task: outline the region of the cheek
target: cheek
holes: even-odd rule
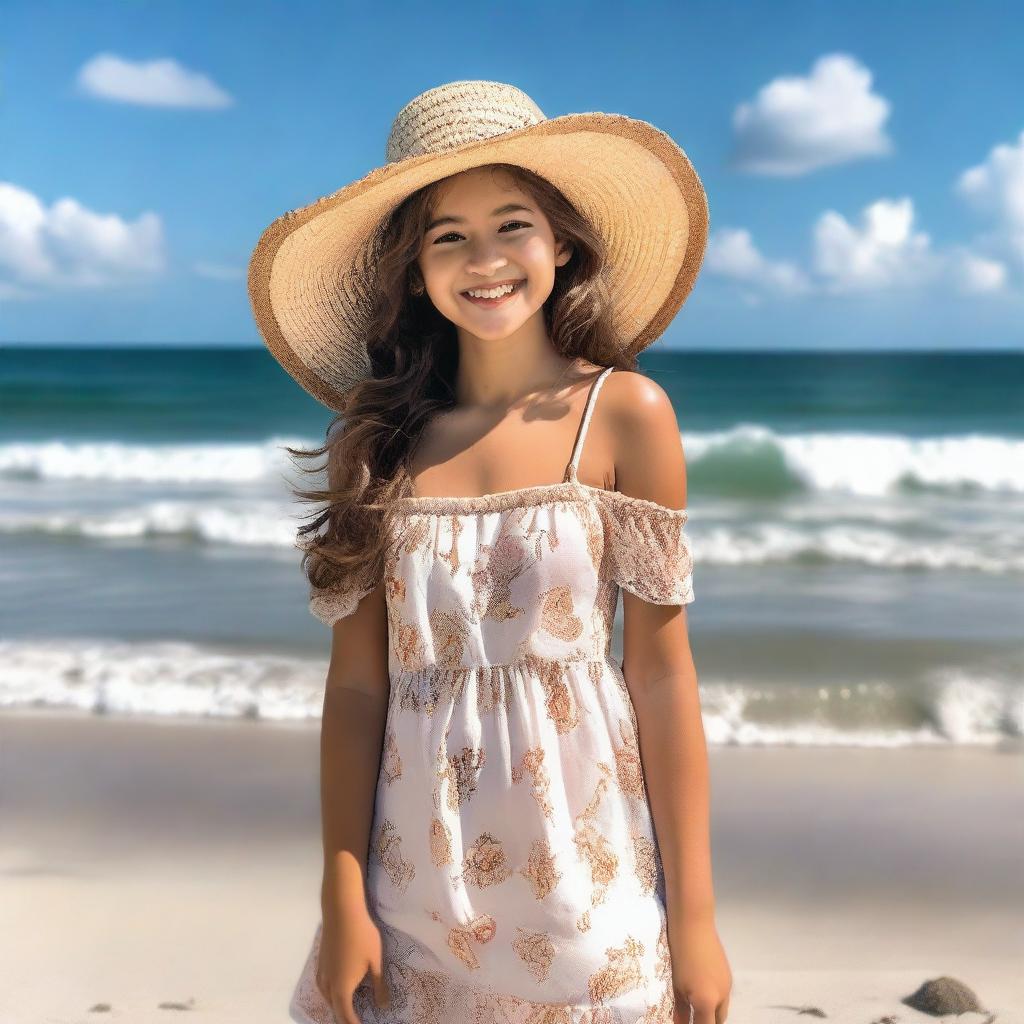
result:
[[[541,268],[553,266],[554,256],[551,245],[544,239],[538,236],[533,236],[525,240],[519,250],[520,258],[523,263],[534,268]]]
[[[458,255],[451,249],[445,250],[440,250],[427,254],[425,258],[421,258],[419,262],[423,279],[441,287],[462,274],[461,266]]]

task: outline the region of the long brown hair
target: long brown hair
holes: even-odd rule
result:
[[[373,375],[347,391],[343,408],[328,426],[325,444],[315,449],[286,448],[293,457],[310,461],[327,455],[326,464],[299,469],[308,475],[327,471],[327,488],[291,488],[298,500],[327,505],[299,528],[297,542],[304,550],[302,568],[313,587],[329,587],[352,581],[371,583],[381,576],[386,550],[388,504],[394,498],[412,493],[408,461],[430,418],[455,405],[454,384],[458,361],[456,327],[436,310],[427,293],[412,295],[410,285],[423,285],[417,260],[442,187],[451,177],[427,185],[404,200],[378,227],[374,241],[376,274],[373,307],[369,312],[366,343]],[[622,352],[613,326],[606,277],[606,248],[602,236],[550,181],[514,164],[497,163],[484,166],[507,175],[541,207],[553,230],[556,244],[567,241],[573,249],[568,263],[556,269],[554,289],[542,308],[552,347],[566,358],[581,356],[595,364],[633,370],[637,359]]]

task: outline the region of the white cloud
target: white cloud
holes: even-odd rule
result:
[[[708,243],[705,265],[711,272],[743,283],[786,294],[800,294],[809,290],[809,283],[802,271],[791,263],[767,260],[756,247],[748,229],[722,228],[713,234]],[[747,302],[753,298],[745,293]]]
[[[991,220],[989,229],[964,242],[935,246],[929,234],[916,228],[914,203],[910,197],[880,198],[864,207],[853,223],[834,209],[820,214],[812,229],[812,259],[808,270],[789,263],[772,263],[762,256],[748,231],[738,228],[720,230],[709,242],[706,263],[710,270],[739,283],[738,297],[746,302],[756,301],[756,296],[777,297],[798,292],[823,295],[857,293],[924,286],[955,291],[965,296],[992,297],[1017,292],[1024,281],[1024,130],[1014,142],[993,146],[984,161],[961,172],[955,183],[955,193]]]
[[[233,104],[233,98],[204,74],[186,68],[170,58],[147,61],[130,61],[109,52],[92,57],[79,71],[76,83],[85,94],[101,99],[150,106],[189,108],[222,108]]]
[[[879,289],[919,284],[930,278],[938,269],[928,233],[913,231],[914,207],[909,196],[898,199],[879,199],[862,209],[859,225],[851,224],[838,212],[830,209],[820,216],[813,230],[814,252],[813,263],[815,272],[820,276],[825,291],[833,293]]]
[[[980,208],[992,211],[1017,227],[1024,228],[1024,130],[1015,144],[998,144],[992,148],[985,162],[965,170],[960,176],[955,186],[957,192]]]
[[[892,107],[888,101],[872,91],[872,72],[854,58],[840,52],[819,57],[807,77],[792,76],[778,77],[760,89],[753,101],[741,103],[733,113],[733,124],[736,135],[733,165],[736,169],[761,174],[793,176],[852,160],[890,154],[893,145],[883,129]]]
[[[838,212],[829,210],[820,216],[813,230],[814,254],[810,273],[789,262],[767,260],[756,246],[748,229],[722,228],[709,239],[705,265],[710,272],[754,288],[759,293],[781,296],[813,293],[834,294],[909,286],[926,282],[942,270],[942,261],[934,255],[928,234],[913,231],[913,205],[909,197],[897,200],[881,199],[862,209],[859,224],[851,224]],[[978,261],[968,264],[964,253],[962,274],[971,276],[979,291],[998,272]],[[745,301],[751,301],[749,290],[742,292]]]
[[[956,286],[962,291],[969,294],[980,294],[998,291],[1005,287],[1007,280],[1007,268],[1004,263],[978,255],[965,248],[954,251],[950,258]]]
[[[988,215],[992,221],[991,230],[977,237],[971,245],[976,249],[985,251],[996,259],[1012,260],[1024,270],[1024,130],[1013,144],[997,144],[991,149],[985,162],[969,168],[962,173],[955,183],[953,191],[978,211]]]
[[[243,268],[236,266],[219,264],[203,261],[194,263],[193,270],[197,275],[217,280],[238,280],[244,276]]]
[[[162,272],[165,265],[163,229],[160,217],[151,211],[143,213],[132,223],[114,214],[98,214],[68,196],[58,199],[49,208],[34,194],[8,182],[0,182],[0,297],[11,299],[36,297],[53,288],[100,288],[120,285]]]
[[[897,199],[883,198],[864,206],[855,224],[833,209],[821,214],[812,230],[813,254],[809,272],[791,263],[767,261],[756,247],[748,230],[735,228],[721,229],[709,241],[706,268],[743,286],[739,291],[740,298],[750,304],[757,295],[780,297],[795,294],[842,295],[930,285],[950,288],[966,295],[989,295],[1006,289],[1009,270],[1004,262],[987,257],[969,245],[952,245],[936,250],[928,234],[914,229],[914,204],[908,196]]]

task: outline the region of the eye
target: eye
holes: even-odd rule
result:
[[[518,229],[520,227],[529,227],[530,225],[526,222],[514,220],[503,223],[500,230],[512,225],[518,226],[514,230]],[[452,236],[458,236],[459,233],[455,231],[451,231],[442,235],[435,239],[433,244],[437,244]]]

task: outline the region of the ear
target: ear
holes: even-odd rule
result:
[[[571,242],[563,242],[559,246],[555,256],[555,265],[560,267],[566,265],[573,255],[574,248]]]

